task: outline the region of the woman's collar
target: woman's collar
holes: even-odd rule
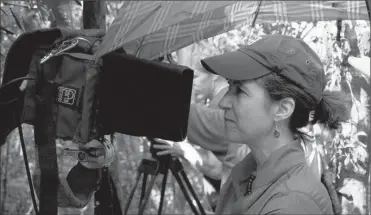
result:
[[[251,154],[247,155],[243,160],[234,167],[231,173],[231,176],[234,183],[239,184],[244,183],[248,178],[252,172],[256,171],[256,178],[253,187],[257,188],[263,186],[272,182],[287,172],[295,166],[305,163],[305,159],[304,152],[299,140],[296,140],[291,143],[283,146],[271,154],[270,158],[262,165],[257,169],[256,161]]]

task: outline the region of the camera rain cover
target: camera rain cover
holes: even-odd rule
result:
[[[181,141],[186,138],[193,79],[193,71],[187,67],[183,66],[141,59],[124,53],[114,52],[102,57],[102,71],[99,86],[99,107],[98,122],[105,133],[117,132],[135,136],[144,136],[165,139],[175,141]]]

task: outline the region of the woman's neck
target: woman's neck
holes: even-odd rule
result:
[[[273,137],[273,135],[268,136],[258,141],[254,141],[253,145],[252,143],[248,144],[250,148],[252,156],[253,156],[255,160],[257,165],[257,169],[259,169],[271,156],[275,151],[284,146],[288,144],[291,144],[294,139],[293,135],[287,134],[285,135],[281,133],[280,137],[278,138]]]

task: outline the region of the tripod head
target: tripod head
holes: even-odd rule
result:
[[[153,138],[146,137],[150,142],[150,152],[153,159],[142,159],[140,166],[138,168],[139,175],[137,176],[137,180],[130,194],[129,200],[125,207],[125,215],[128,210],[131,202],[133,198],[135,190],[140,180],[141,174],[143,174],[142,194],[140,202],[140,208],[138,214],[143,214],[146,205],[151,191],[155,182],[156,177],[159,173],[163,175],[163,179],[162,183],[160,203],[158,211],[158,214],[161,214],[165,193],[167,177],[169,171],[172,173],[184,195],[192,210],[193,214],[200,215],[198,214],[204,215],[206,214],[187,176],[181,163],[177,157],[169,154],[163,155],[158,155],[156,154],[164,149],[155,149],[154,146],[156,144],[163,145],[167,143],[162,143],[157,141]],[[149,183],[149,186],[146,190],[147,176],[149,175],[154,176]],[[199,208],[198,212],[193,202],[188,193],[189,191],[196,202],[196,203]]]
[[[162,149],[157,149],[152,146],[155,144],[164,145],[164,143],[159,142],[154,139],[156,138],[148,137],[147,138],[150,143],[150,151],[152,158],[153,158],[163,164],[170,164],[171,159],[172,161],[173,156],[169,155],[171,154],[166,155],[162,155],[160,156],[156,154],[160,151],[162,151]]]

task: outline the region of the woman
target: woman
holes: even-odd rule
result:
[[[332,214],[333,210],[330,198],[326,189],[319,179],[315,176],[306,163],[303,149],[300,145],[300,139],[305,140],[307,136],[299,129],[311,123],[319,122],[327,125],[331,129],[339,128],[339,122],[345,120],[348,115],[348,109],[344,97],[335,92],[325,91],[325,76],[322,63],[316,53],[304,42],[289,36],[277,35],[270,35],[263,38],[251,45],[237,51],[206,59],[201,62],[205,68],[230,80],[230,89],[218,105],[225,110],[225,134],[231,139],[248,145],[251,152],[243,161],[234,167],[228,180],[222,190],[216,213],[221,214],[231,213],[236,214]],[[309,122],[310,116],[314,111],[313,119]]]
[[[329,195],[325,187],[306,164],[304,151],[300,144],[301,140],[307,140],[307,135],[299,130],[309,124],[320,123],[324,124],[331,129],[338,129],[340,121],[346,120],[349,113],[347,103],[340,93],[325,91],[325,76],[322,63],[316,53],[304,42],[288,36],[278,35],[270,35],[262,38],[251,45],[236,51],[205,59],[201,61],[204,67],[209,71],[220,75],[230,80],[230,88],[218,105],[224,110],[225,130],[226,139],[245,144],[249,147],[251,151],[242,162],[233,167],[232,172],[222,188],[216,214],[333,214],[333,209]]]

